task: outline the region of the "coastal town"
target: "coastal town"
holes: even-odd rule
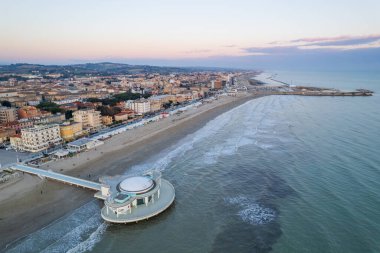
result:
[[[4,168],[7,163],[24,162],[38,166],[55,160],[73,156],[78,153],[92,149],[101,145],[113,136],[149,123],[180,114],[187,110],[198,107],[217,99],[222,96],[236,96],[245,90],[234,86],[243,72],[214,71],[165,73],[152,73],[97,75],[92,74],[68,75],[63,73],[45,72],[36,70],[29,74],[22,73],[18,74],[3,72],[0,76],[0,133],[1,163]],[[12,178],[7,175],[3,175],[3,181]]]
[[[161,68],[135,71],[136,66],[128,67],[126,71],[120,71],[120,66],[116,64],[104,63],[90,69],[44,68],[20,64],[0,70],[0,165],[2,165],[1,182],[6,182],[14,178],[14,172],[3,171],[10,163],[23,162],[37,167],[56,160],[68,158],[103,145],[107,140],[120,133],[171,117],[227,96],[231,97],[244,96],[248,93],[258,96],[269,95],[337,96],[372,96],[372,91],[363,89],[350,92],[326,88],[295,86],[267,77],[276,84],[269,85],[251,78],[260,72],[223,70],[225,71],[169,69]]]
[[[101,215],[105,221],[126,223],[146,219],[167,209],[174,200],[174,189],[169,183],[161,189],[163,194],[154,195],[156,188],[143,193],[144,198],[139,200],[131,195],[122,195],[116,186],[128,179],[122,176],[126,170],[140,161],[169,147],[220,114],[255,98],[272,95],[321,96],[372,96],[373,92],[365,89],[350,91],[342,91],[338,89],[291,85],[259,71],[194,69],[136,66],[103,63],[84,66],[47,66],[15,64],[0,68],[0,184],[2,209],[0,213],[0,217],[4,217],[2,226],[20,227],[23,221],[14,218],[24,212],[22,208],[15,211],[14,207],[26,203],[34,206],[32,211],[27,212],[33,217],[37,217],[47,206],[56,205],[60,208],[34,224],[10,234],[4,232],[1,236],[5,238],[5,242],[10,242],[33,231],[40,226],[44,226],[94,197],[105,202]],[[135,179],[148,184],[147,178],[151,179],[147,170],[159,172],[160,167],[149,167],[137,172]],[[143,203],[149,213],[140,214],[131,210]],[[154,198],[157,197],[156,205],[150,205],[149,198]],[[62,183],[80,187],[65,187]],[[65,197],[70,195],[75,199],[71,201]],[[107,69],[111,64],[112,70]],[[107,198],[112,195],[112,200]]]

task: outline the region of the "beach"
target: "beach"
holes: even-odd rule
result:
[[[123,133],[106,140],[105,144],[87,152],[82,153],[74,157],[55,161],[42,166],[42,168],[90,180],[96,181],[102,175],[115,175],[125,172],[130,167],[141,162],[178,142],[182,138],[200,128],[206,123],[220,114],[256,97],[250,94],[238,97],[223,97],[211,103],[207,103],[199,107],[171,117]],[[24,175],[22,179],[8,186],[5,190],[1,188],[0,206],[0,236],[1,238],[0,247],[3,252],[7,245],[63,217],[82,205],[93,199],[94,192],[52,181],[44,180],[34,176]],[[99,211],[103,203],[99,202]]]

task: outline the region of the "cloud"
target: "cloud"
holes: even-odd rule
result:
[[[380,48],[370,48],[344,51],[340,50],[332,50],[320,49],[312,50],[288,49],[284,47],[281,49],[281,54],[254,55],[248,54],[244,56],[223,56],[201,57],[174,59],[130,59],[125,61],[126,63],[137,64],[165,65],[168,66],[200,66],[238,68],[251,69],[297,70],[310,70],[314,71],[318,70],[339,71],[380,71]],[[280,50],[278,48],[274,50]]]
[[[257,47],[241,48],[241,50],[242,50],[250,55],[255,54],[260,54],[260,53],[264,55],[273,54],[288,54],[293,52],[293,53],[300,50],[297,46],[273,46],[269,47]]]
[[[310,53],[312,51],[316,52],[327,51],[337,51],[354,50],[370,48],[380,48],[380,35],[370,35],[368,36],[350,36],[328,37],[308,38],[304,38],[288,41],[275,41],[267,44],[268,46],[259,47],[255,47],[241,48],[242,51],[248,54],[257,54],[261,53],[267,55],[277,54],[278,55],[286,55],[298,53],[306,52]]]
[[[327,41],[335,41],[349,39],[353,37],[354,36],[338,36],[336,37],[317,37],[305,38],[301,38],[289,41],[289,42],[294,43],[311,43]]]
[[[198,50],[193,50],[185,51],[182,53],[189,54],[198,54],[209,53],[213,51],[209,49],[196,49]]]
[[[319,41],[310,44],[308,45],[328,46],[349,46],[364,45],[376,42],[380,40],[380,35],[375,35],[371,36],[353,37],[345,36],[347,37],[342,37],[339,39],[334,39]]]

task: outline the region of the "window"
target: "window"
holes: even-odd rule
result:
[[[137,199],[137,205],[143,205],[144,203],[144,199]]]

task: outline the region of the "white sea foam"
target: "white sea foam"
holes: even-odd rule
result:
[[[258,203],[254,200],[244,196],[236,196],[238,197],[226,198],[225,200],[227,203],[236,206],[240,209],[237,214],[244,222],[254,225],[261,225],[269,223],[276,218],[276,211],[270,208],[264,207]]]
[[[95,245],[102,239],[102,236],[106,230],[108,226],[106,223],[102,223],[86,240],[78,244],[73,248],[72,248],[66,252],[69,253],[79,253],[88,251],[92,250]]]
[[[31,234],[15,244],[16,245],[11,247],[8,252],[65,252],[76,245],[77,245],[93,231],[94,231],[101,225],[102,221],[99,212],[99,207],[95,201],[92,201],[75,210],[68,216],[63,218],[36,232]]]
[[[149,161],[142,164],[136,165],[127,171],[126,170],[126,174],[134,174],[144,172],[142,171],[153,169],[164,170],[175,158],[183,156],[186,152],[192,149],[197,144],[202,141],[206,139],[211,139],[230,123],[233,116],[237,112],[246,106],[251,101],[249,101],[239,106],[238,106],[231,110],[218,116],[214,119],[208,122],[205,126],[198,130],[194,133],[187,136],[177,144],[174,148],[168,149],[155,156]],[[229,152],[227,149],[223,152]]]
[[[217,163],[220,157],[222,157],[236,154],[240,148],[245,146],[254,145],[261,149],[267,150],[277,147],[273,142],[277,140],[274,133],[275,132],[274,127],[278,124],[271,114],[277,111],[280,105],[274,102],[277,98],[266,97],[266,98],[250,101],[235,109],[224,114],[224,118],[227,119],[223,128],[219,130],[218,137],[214,143],[208,143],[207,148],[198,163],[210,165]],[[270,109],[269,106],[275,106]]]
[[[90,232],[95,229],[99,228],[100,225],[101,227],[101,221],[102,223],[101,217],[95,216],[94,216],[88,220],[84,221],[80,226],[76,227],[73,229],[68,233],[54,243],[50,245],[42,251],[40,251],[44,253],[57,252],[65,252],[71,248],[81,243],[82,240],[87,237]]]

